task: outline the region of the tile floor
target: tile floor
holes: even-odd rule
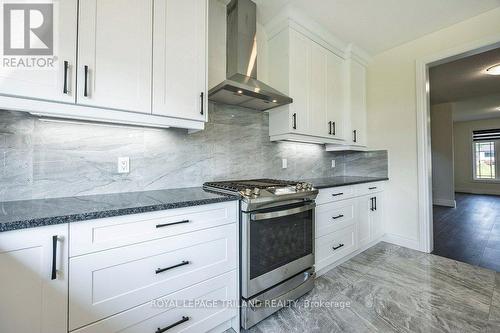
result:
[[[459,262],[442,257],[411,250],[382,242],[335,268],[316,280],[316,286],[312,291],[301,298],[296,305],[279,311],[249,330],[249,333],[357,332],[459,332],[468,333],[477,332],[500,333],[500,273]],[[320,304],[324,306],[310,306]]]
[[[491,269],[500,272],[500,196],[479,195],[456,193],[457,209],[438,206],[434,206],[434,254],[475,265]]]

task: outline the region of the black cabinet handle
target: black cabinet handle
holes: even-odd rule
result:
[[[342,214],[339,215],[331,218],[335,220],[341,218],[345,216]]]
[[[295,112],[292,117],[293,119],[293,129],[297,129],[296,114]]]
[[[68,94],[68,81],[67,83],[68,75],[69,63],[68,61],[64,61],[64,69],[63,86],[63,94]]]
[[[84,97],[88,97],[88,78],[89,68],[86,64],[84,67]]]
[[[373,190],[378,188],[377,187],[369,187],[369,190]]]
[[[169,270],[182,266],[190,264],[190,262],[188,261],[182,261],[181,263],[165,268],[159,268],[154,272],[157,274],[162,273]]]
[[[188,223],[191,221],[189,220],[184,220],[180,221],[171,223],[160,224],[156,225],[156,228],[161,228],[174,225]]]
[[[329,133],[327,134],[332,135],[332,122],[330,121],[328,122],[329,128]]]
[[[189,320],[190,318],[186,316],[183,316],[182,319],[164,328],[159,328],[154,332],[157,333],[163,333],[185,322]]]
[[[370,210],[373,211],[374,211],[374,197],[371,197],[370,200]]]
[[[336,122],[332,122],[332,126],[333,130],[332,128],[332,134],[335,135],[336,135]]]
[[[353,142],[357,142],[357,130],[354,130],[353,133]]]
[[[377,208],[377,197],[374,197],[374,209],[376,212]]]
[[[331,195],[334,197],[339,196],[345,194],[343,193],[335,193]]]
[[[344,244],[339,244],[337,247],[333,246],[332,248],[334,251],[344,246]]]
[[[201,107],[200,114],[203,115],[204,113],[204,92],[201,92],[200,96],[201,102]]]
[[[57,277],[57,266],[56,268],[57,262],[57,248],[58,236],[56,235],[55,234],[52,238],[52,263],[51,276],[51,280],[55,280]]]

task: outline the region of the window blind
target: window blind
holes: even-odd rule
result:
[[[500,139],[500,129],[488,129],[486,130],[477,130],[473,131],[473,141],[491,141]]]

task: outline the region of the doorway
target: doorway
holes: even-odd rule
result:
[[[428,217],[428,225],[421,229],[428,232],[428,251],[441,256],[500,271],[500,166],[497,162],[500,157],[500,48],[496,44],[425,64],[425,77],[428,89],[425,90],[427,123],[427,149],[421,149],[425,138],[419,137],[419,150],[425,153],[420,156],[420,163],[427,156],[430,167],[426,173],[421,168],[423,164],[419,164],[419,190],[424,189],[422,176],[428,176],[428,207],[421,201],[421,214]],[[425,198],[420,191],[420,199]]]

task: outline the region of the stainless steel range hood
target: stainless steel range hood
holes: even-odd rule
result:
[[[291,98],[265,84],[257,79],[257,55],[256,32],[256,4],[250,0],[232,0],[227,6],[227,61],[226,80],[209,90],[209,100],[220,104],[235,105],[262,111],[271,109],[282,105],[289,104],[293,102]]]

